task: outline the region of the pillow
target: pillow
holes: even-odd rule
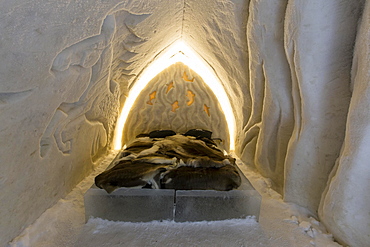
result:
[[[150,138],[164,138],[168,136],[171,136],[176,135],[176,132],[175,132],[171,130],[156,130],[149,133],[149,135]]]
[[[211,139],[212,135],[212,132],[207,130],[199,129],[192,129],[188,131],[183,135],[188,136],[193,136],[198,138],[200,137],[204,137],[210,139]]]

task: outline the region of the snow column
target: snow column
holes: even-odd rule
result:
[[[257,169],[265,176],[271,178],[275,189],[282,193],[284,181],[284,165],[287,147],[288,142],[293,128],[293,122],[291,88],[291,82],[289,68],[284,49],[284,17],[287,1],[267,1],[251,0],[249,10],[249,16],[247,28],[249,56],[250,78],[251,85],[250,90],[253,102],[251,116],[245,128],[246,132],[245,143],[248,143],[242,155],[243,160],[253,161]]]
[[[319,212],[320,218],[339,241],[349,244],[354,247],[359,246],[368,246],[370,242],[370,196],[369,192],[370,186],[370,168],[369,164],[370,158],[370,73],[370,48],[369,44],[370,36],[370,1],[367,1],[356,42],[352,74],[353,84],[353,94],[350,105],[347,124],[345,139],[341,154],[333,171],[331,180],[325,192],[321,203]]]
[[[339,154],[343,142],[345,131],[345,125],[350,97],[350,73],[357,22],[361,5],[360,1],[334,0],[325,1],[317,0],[308,1],[304,0],[290,0],[286,9],[285,28],[285,47],[292,78],[292,89],[294,113],[294,129],[289,143],[285,166],[285,176],[284,199],[308,208],[311,212],[316,212],[329,175]]]

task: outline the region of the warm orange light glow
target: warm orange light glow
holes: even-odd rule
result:
[[[208,107],[205,103],[204,105],[204,111],[206,112],[209,117],[210,117],[210,110],[209,112],[210,107]]]
[[[170,111],[175,112],[176,112],[177,109],[181,107],[179,106],[178,102],[179,101],[175,101],[172,105],[172,110]]]
[[[187,103],[188,107],[189,106],[193,104],[195,99],[195,95],[191,90],[187,90],[187,92],[186,96],[188,97],[189,101]]]
[[[170,82],[172,83],[167,84],[167,88],[166,93],[167,95],[169,91],[173,88],[174,88],[174,82]]]
[[[152,99],[153,101],[156,97],[156,91],[155,91],[153,92],[149,95],[149,101],[147,101],[147,104],[152,105],[153,105]]]
[[[151,63],[145,71],[138,77],[127,98],[116,125],[114,140],[114,149],[121,149],[122,145],[122,133],[126,119],[136,99],[140,93],[151,80],[159,73],[173,64],[178,62],[182,62],[197,73],[211,89],[217,98],[225,115],[230,135],[230,150],[234,150],[235,146],[235,117],[228,97],[222,85],[222,84],[213,70],[201,57],[182,41],[177,41],[164,52],[158,56],[156,60]],[[189,79],[185,72],[183,78],[185,81],[192,82],[194,78]],[[208,115],[210,113],[206,111]]]
[[[194,82],[194,78],[190,79],[188,77],[185,71],[183,75],[183,80],[187,81],[188,82]]]

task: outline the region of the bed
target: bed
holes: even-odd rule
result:
[[[153,131],[147,134],[140,134],[123,149],[108,169],[95,178],[95,185],[100,188],[106,190],[109,194],[121,187],[128,188],[161,189],[188,190],[205,190],[228,191],[238,188],[241,184],[241,178],[235,163],[235,159],[225,153],[218,147],[217,140],[212,138],[212,132],[201,129],[193,129],[181,134],[177,133],[171,130],[159,130]]]

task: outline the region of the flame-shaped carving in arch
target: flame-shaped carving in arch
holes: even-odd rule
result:
[[[229,135],[226,120],[224,114],[216,97],[210,88],[204,82],[202,78],[183,63],[179,62],[164,70],[151,80],[137,98],[128,116],[125,127],[123,131],[123,141],[126,143],[133,139],[139,134],[161,129],[171,129],[179,133],[185,133],[187,130],[197,128],[206,129],[213,132],[213,137],[223,139],[223,147],[229,147]],[[204,110],[207,105],[207,111]]]

